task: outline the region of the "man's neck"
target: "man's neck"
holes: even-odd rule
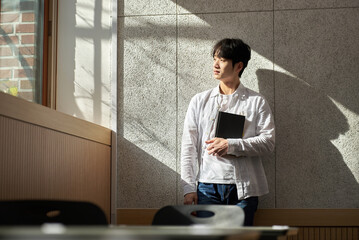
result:
[[[240,80],[238,79],[237,81],[229,82],[224,83],[224,82],[221,81],[220,84],[220,90],[221,94],[228,95],[233,94],[236,90],[240,84]]]

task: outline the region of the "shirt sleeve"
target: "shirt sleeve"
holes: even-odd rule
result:
[[[250,124],[256,124],[255,129],[255,136],[242,139],[228,139],[228,149],[227,153],[238,157],[243,156],[258,156],[266,154],[273,151],[275,146],[275,131],[274,118],[268,103],[263,99],[258,109],[258,114],[255,121]]]
[[[195,98],[193,98],[190,103],[185,118],[182,138],[181,155],[181,181],[184,191],[184,195],[191,192],[196,192],[196,178],[198,166],[198,151],[197,147],[198,133],[198,129]]]

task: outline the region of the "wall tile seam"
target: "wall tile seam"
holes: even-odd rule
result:
[[[198,12],[182,13],[178,13],[150,14],[134,14],[132,15],[130,14],[127,15],[125,14],[117,16],[121,18],[128,17],[145,17],[166,16],[176,16],[197,15],[197,14],[206,15],[220,14],[251,13],[272,12],[296,11],[315,10],[329,10],[350,9],[359,9],[359,6],[353,6],[349,7],[332,7],[312,8],[295,8],[291,9],[289,8],[279,9],[273,8],[275,9],[261,10],[255,10],[235,11],[231,11],[211,12]]]
[[[355,9],[359,9],[359,6],[355,7],[330,7],[324,8],[326,7],[320,8],[297,8],[289,9],[291,8],[285,9],[274,9],[274,12],[282,12],[299,11],[304,11],[325,10],[336,10]]]
[[[120,15],[117,17],[122,18],[138,17],[149,17],[164,16],[177,16],[177,14],[146,14],[148,15],[144,14],[140,14],[136,15]]]
[[[275,4],[275,0],[273,0],[272,4],[273,8],[272,15],[272,57],[273,61],[272,65],[273,77],[273,83],[272,81],[273,87],[273,110],[272,110],[274,115],[273,118],[274,118],[274,122],[276,122],[276,117],[275,119],[276,113],[276,90],[275,71],[275,40],[274,42],[275,36],[275,13],[274,8]],[[274,150],[274,208],[277,208],[277,167],[276,163],[277,157],[277,152],[275,148]]]
[[[273,12],[273,9],[269,9],[267,10],[250,10],[228,11],[210,12],[199,12],[183,13],[179,13],[176,15],[194,15],[198,14],[203,15],[207,15],[224,14],[228,14],[245,13],[256,13],[269,12]]]
[[[179,94],[178,85],[179,87],[178,82],[179,81],[178,76],[178,43],[179,33],[178,28],[179,30],[178,23],[178,14],[176,14],[176,51],[175,61],[176,85],[176,102],[175,100],[176,108],[176,120],[175,118],[176,124],[176,132],[175,137],[176,147],[175,151],[176,159],[176,173],[177,179],[176,177],[175,194],[175,198],[176,204],[179,204],[179,200],[178,196],[180,191],[179,187],[181,177],[178,173],[180,169],[178,169],[178,167],[180,163],[180,156],[178,153],[180,149],[179,150],[179,145],[180,143],[178,137],[179,126],[178,128],[179,120],[179,116],[178,111],[179,113],[179,109],[178,92]],[[178,12],[178,6],[176,3],[176,13]]]
[[[192,12],[188,13],[164,14],[142,14],[124,15],[119,15],[118,17],[122,18],[127,17],[146,17],[165,16],[178,16],[197,15],[197,14],[204,15],[225,14],[245,13],[252,13],[269,12],[273,12],[273,8],[272,10],[257,10],[239,11],[230,11],[212,12]]]

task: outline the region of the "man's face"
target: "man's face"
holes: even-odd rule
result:
[[[238,80],[238,75],[239,71],[236,70],[238,63],[233,66],[232,64],[232,60],[218,57],[216,54],[214,57],[213,70],[214,78],[215,78],[222,81],[229,81]]]

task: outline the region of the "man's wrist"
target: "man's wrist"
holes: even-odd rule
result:
[[[196,185],[194,184],[195,185],[191,185],[187,184],[189,185],[184,186],[184,190],[183,192],[184,196],[190,193],[196,193]]]

